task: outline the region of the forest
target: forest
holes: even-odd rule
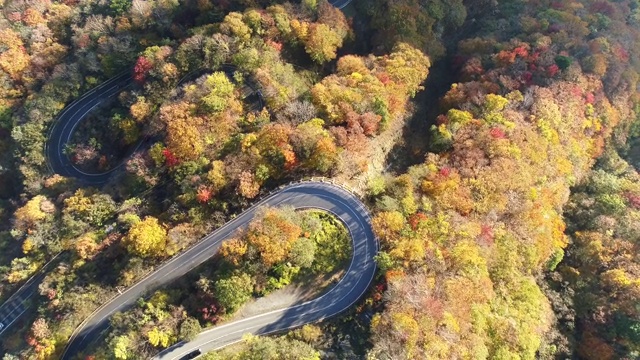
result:
[[[26,314],[0,337],[1,359],[60,359],[74,330],[99,306],[284,184],[318,176],[348,186],[366,203],[381,250],[375,258],[379,270],[365,297],[339,316],[268,337],[247,336],[243,342],[200,357],[206,359],[636,359],[640,353],[640,0],[355,0],[341,10],[324,0],[0,0],[0,303],[5,301],[33,276],[43,276]],[[344,273],[352,253],[350,235],[340,220],[326,212],[263,207],[253,221],[224,242],[218,254],[173,284],[139,299],[134,308],[111,317],[109,330],[77,359],[148,359],[176,342],[192,340],[203,329],[240,318],[251,306],[301,285],[321,294]],[[63,151],[73,167],[89,173],[111,172],[108,181],[97,186],[52,172],[46,149],[51,132],[66,106],[120,73],[132,79],[118,94],[94,106],[74,130]]]

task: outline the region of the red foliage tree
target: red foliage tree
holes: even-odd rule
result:
[[[559,71],[560,70],[558,65],[556,64],[551,64],[547,69],[547,75],[550,77],[554,77]]]
[[[482,65],[481,59],[475,57],[468,60],[464,65],[461,70],[461,76],[467,80],[476,79],[478,75],[482,75],[485,71]]]
[[[451,173],[451,168],[447,167],[444,167],[440,169],[439,174],[443,177],[448,177]]]
[[[629,204],[631,206],[637,209],[640,209],[640,195],[629,192],[625,193],[625,197],[626,197]]]
[[[502,139],[506,137],[506,135],[504,131],[502,129],[495,127],[496,128],[492,128],[489,133],[495,139]]]
[[[7,14],[7,19],[12,22],[21,22],[22,20],[22,14],[19,12],[11,12]]]
[[[409,219],[409,223],[412,229],[415,230],[417,229],[421,222],[425,221],[428,219],[426,215],[421,212],[420,212],[413,214]]]
[[[165,158],[165,162],[166,166],[171,167],[172,167],[176,166],[179,162],[179,161],[171,151],[167,149],[164,149],[162,152]]]
[[[617,45],[613,47],[613,52],[618,60],[624,62],[628,62],[630,57],[629,52],[623,47],[619,45]]]
[[[149,71],[153,68],[153,64],[146,58],[142,56],[138,58],[138,59],[134,67],[133,78],[136,82],[140,83],[144,82]]]
[[[501,50],[496,56],[496,61],[499,67],[500,66],[506,66],[510,65],[514,63],[516,58],[516,53],[509,51],[505,50]]]
[[[282,149],[281,153],[284,159],[284,167],[286,171],[290,171],[294,169],[298,164],[298,161],[294,151],[288,149]]]
[[[282,51],[283,45],[281,42],[276,42],[271,40],[267,40],[266,43],[268,45],[277,51],[280,52]]]
[[[201,318],[205,321],[209,321],[215,324],[220,318],[218,314],[218,308],[215,303],[215,302],[211,296],[208,295],[203,297],[206,299],[203,299],[206,305],[198,309],[199,314],[200,313]]]
[[[202,186],[197,190],[196,200],[201,203],[206,203],[211,199],[212,195],[212,193],[210,189],[204,186]]]
[[[385,85],[389,84],[389,83],[391,80],[389,75],[385,72],[381,72],[381,73],[376,74],[376,77]]]
[[[585,96],[585,102],[588,104],[593,104],[595,101],[595,97],[593,93],[587,93]]]
[[[377,133],[381,119],[381,116],[378,115],[371,112],[368,112],[360,116],[359,121],[363,130],[364,134],[368,136],[373,136]]]
[[[527,47],[523,45],[523,46],[516,47],[513,51],[514,54],[519,57],[527,57],[528,55],[528,51]]]
[[[99,169],[102,170],[106,169],[106,168],[108,164],[107,158],[105,155],[101,155],[99,159],[98,164]]]
[[[481,227],[481,232],[478,238],[479,243],[485,245],[490,245],[494,243],[494,239],[495,235],[492,228],[488,225],[484,224]]]
[[[606,1],[598,1],[593,3],[590,7],[590,12],[593,13],[599,13],[607,16],[610,17],[615,13],[615,9],[613,5]]]
[[[577,98],[582,96],[583,94],[583,89],[579,86],[574,86],[571,90],[571,94]]]

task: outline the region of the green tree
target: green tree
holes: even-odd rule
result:
[[[289,257],[292,263],[296,266],[303,268],[307,268],[311,266],[315,258],[316,248],[316,243],[312,239],[308,238],[300,238],[294,242]]]
[[[224,350],[216,357],[212,357],[212,359],[220,358],[238,360],[320,360],[320,354],[310,345],[304,342],[297,340],[288,338],[284,336],[276,338],[266,337],[259,337],[251,335],[244,336],[244,343],[237,349]]]
[[[191,317],[187,317],[180,326],[179,334],[179,338],[184,341],[191,341],[202,331],[202,327],[197,319]]]
[[[383,273],[390,269],[391,269],[395,266],[395,262],[393,258],[388,253],[384,251],[380,251],[374,258],[375,261],[377,265]]]
[[[619,214],[625,211],[626,207],[624,200],[621,195],[615,194],[605,194],[598,195],[596,199],[598,206],[598,210],[603,214],[611,215],[615,214]]]
[[[234,87],[233,83],[229,79],[224,72],[215,72],[206,78],[205,83],[205,87],[208,93],[201,100],[203,105],[208,112],[218,113],[227,108],[230,99],[233,95]]]
[[[557,56],[555,59],[555,63],[558,65],[561,70],[565,70],[572,64],[572,60],[570,57],[566,56]]]
[[[303,0],[302,3],[303,6],[309,11],[314,11],[317,9],[318,3],[317,5],[317,0]]]
[[[368,179],[367,184],[367,194],[370,196],[374,197],[380,195],[384,193],[386,188],[386,182],[383,176],[376,176]]]
[[[71,216],[75,220],[85,222],[94,226],[103,226],[104,222],[115,214],[116,209],[116,205],[112,198],[107,194],[99,193],[93,190],[88,190],[80,189],[75,192],[73,196],[65,199],[64,204],[63,214]]]
[[[110,9],[114,12],[116,16],[119,16],[126,13],[131,8],[132,2],[131,0],[112,0],[109,6]]]
[[[228,278],[221,279],[215,282],[214,287],[215,293],[214,293],[219,302],[225,309],[227,313],[232,313],[240,307],[247,301],[250,299],[253,291],[253,280],[247,273],[242,273],[238,275],[233,275]]]

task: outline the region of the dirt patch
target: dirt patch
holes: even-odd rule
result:
[[[314,299],[330,289],[344,274],[344,269],[338,272],[320,277],[310,276],[279,290],[275,291],[264,297],[253,300],[246,304],[231,317],[227,321],[229,322],[238,320],[271,311],[289,307],[293,305],[302,303]]]

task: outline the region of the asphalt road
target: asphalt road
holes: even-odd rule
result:
[[[45,275],[45,273],[40,273],[28,281],[15,293],[0,306],[0,336],[23,315],[28,309],[31,304],[30,299],[38,293],[38,287]]]
[[[86,185],[93,185],[97,186],[106,183],[114,171],[118,169],[124,162],[108,171],[100,173],[88,173],[76,168],[64,152],[65,145],[69,142],[74,131],[78,125],[86,116],[90,112],[106,100],[116,95],[132,83],[130,71],[126,71],[94,88],[66,107],[60,114],[50,129],[45,146],[45,152],[48,166],[53,173],[68,177],[76,178]],[[339,9],[346,7],[353,0],[330,0],[329,3]],[[224,70],[235,69],[235,66],[224,65]],[[263,105],[260,97],[261,106]]]
[[[38,296],[38,292],[39,286],[45,277],[52,268],[57,265],[57,259],[60,254],[57,254],[34,275],[29,279],[4,302],[0,307],[0,337],[4,334],[11,334],[8,330],[12,325],[16,323],[22,315],[28,312],[33,304],[31,299]],[[0,347],[0,354],[3,352]]]
[[[128,71],[97,86],[69,105],[62,111],[50,129],[45,148],[47,163],[51,171],[64,176],[77,178],[83,183],[89,185],[99,185],[104,184],[118,167],[115,167],[109,171],[102,173],[86,173],[75,167],[63,151],[77,126],[86,116],[92,110],[106,100],[116,95],[131,83],[131,77]],[[30,299],[37,295],[39,285],[46,274],[44,270],[26,282],[22,287],[0,306],[0,335],[4,334],[28,309],[31,304]]]
[[[332,0],[334,1],[330,1],[328,2],[338,9],[342,9],[352,2],[352,0]]]
[[[66,107],[60,114],[50,129],[45,147],[45,152],[48,165],[53,173],[59,174],[66,177],[73,177],[88,185],[100,185],[106,182],[111,175],[118,167],[115,167],[106,172],[100,173],[87,173],[75,167],[64,152],[65,145],[69,142],[74,131],[78,125],[86,116],[90,112],[104,101],[116,95],[126,87],[131,84],[131,76],[128,71],[109,80],[94,88]]]
[[[98,338],[109,326],[110,317],[135,305],[136,300],[177,279],[212,257],[219,250],[221,243],[239,229],[247,225],[260,207],[289,205],[297,209],[312,208],[324,210],[333,213],[348,227],[353,244],[353,257],[347,272],[339,282],[322,296],[310,301],[287,308],[270,312],[213,328],[202,333],[192,342],[178,344],[158,355],[156,359],[178,359],[196,349],[206,351],[219,348],[241,340],[243,333],[267,334],[322,320],[346,310],[366,292],[375,274],[374,256],[378,250],[378,243],[373,233],[367,209],[354,195],[337,186],[318,182],[306,182],[288,186],[258,203],[203,239],[197,244],[165,263],[142,280],[99,308],[74,332],[61,359],[70,359],[82,352],[88,344]],[[45,150],[49,167],[53,172],[64,176],[76,178],[88,185],[99,185],[106,182],[115,168],[105,173],[95,174],[87,173],[75,168],[63,151],[75,129],[88,113],[107,99],[116,95],[131,83],[131,76],[124,72],[93,89],[64,109],[51,129]],[[338,0],[330,2],[339,9],[349,4],[352,0]],[[13,313],[24,310],[12,309]]]
[[[240,340],[244,333],[267,334],[321,320],[346,310],[366,292],[375,274],[375,265],[373,258],[378,249],[378,244],[372,230],[368,213],[363,204],[353,195],[340,187],[326,183],[314,182],[305,182],[288,186],[261,201],[206,237],[199,243],[167,262],[147,277],[99,309],[74,333],[62,358],[69,359],[83,350],[87,344],[109,327],[109,319],[114,313],[123,311],[135,305],[137,299],[175,280],[210,258],[219,250],[221,243],[250,222],[260,207],[288,205],[298,209],[313,208],[325,210],[334,214],[348,227],[353,243],[353,257],[347,272],[337,284],[322,296],[306,303],[253,317],[211,329],[202,333],[192,342],[180,344],[158,355],[158,359],[178,359],[185,354],[196,349],[208,350],[216,349]]]

